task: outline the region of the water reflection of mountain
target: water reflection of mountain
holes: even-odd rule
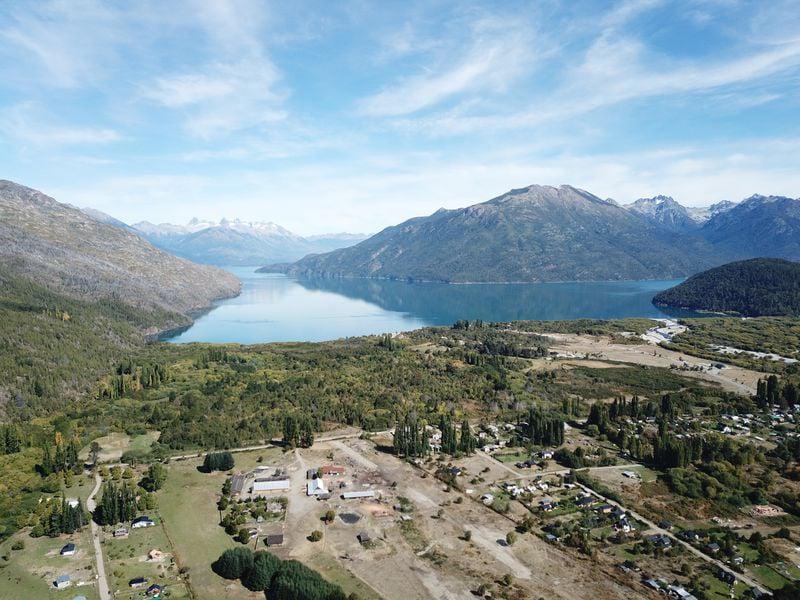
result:
[[[349,298],[371,302],[387,310],[407,313],[435,324],[449,324],[459,319],[483,319],[489,321],[504,321],[528,319],[543,320],[586,318],[661,317],[667,314],[650,303],[654,294],[675,284],[675,281],[613,282],[459,285],[366,279],[302,278],[294,281],[306,289],[333,292]]]

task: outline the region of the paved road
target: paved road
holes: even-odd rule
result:
[[[104,561],[100,539],[101,528],[92,520],[90,523],[95,553],[98,577],[98,589],[101,600],[110,600],[111,596],[106,575]],[[96,507],[95,496],[99,491],[102,484],[102,480],[99,474],[95,472],[95,478],[96,484],[87,500],[87,508],[90,512],[94,511]]]

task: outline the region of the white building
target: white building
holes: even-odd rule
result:
[[[307,482],[307,495],[310,496],[328,494],[329,492],[322,478],[315,478]]]
[[[361,491],[346,492],[342,494],[342,499],[354,499],[373,498],[377,497],[375,491],[369,490]]]
[[[273,491],[284,491],[290,489],[290,480],[286,479],[268,478],[256,479],[253,484],[252,491],[254,493]]]

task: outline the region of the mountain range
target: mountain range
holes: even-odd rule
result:
[[[9,181],[0,180],[0,265],[5,273],[27,279],[60,294],[92,302],[108,300],[139,308],[154,309],[175,315],[173,322],[187,323],[187,315],[208,308],[214,299],[237,295],[241,284],[232,274],[214,267],[196,264],[158,249],[128,228],[103,222],[70,205],[60,203],[38,191]]]
[[[455,282],[506,282],[665,279],[683,277],[729,261],[760,256],[800,259],[800,201],[791,198],[755,195],[739,203],[725,202],[700,209],[688,209],[667,196],[639,200],[626,206],[565,184],[559,187],[534,185],[511,191],[486,202],[454,210],[441,209],[428,217],[418,217],[388,228],[351,247],[304,258],[293,263],[267,266],[263,268],[303,276],[364,277]]]
[[[293,261],[310,254],[326,252],[351,245],[366,239],[367,235],[343,233],[301,237],[276,224],[269,222],[249,222],[238,220],[203,221],[194,218],[185,225],[178,225],[167,223],[155,224],[145,221],[132,224],[129,228],[155,245],[176,255],[204,264],[249,266],[273,262]],[[106,222],[117,221],[116,226],[129,227],[115,219],[92,209],[83,209],[89,214]]]

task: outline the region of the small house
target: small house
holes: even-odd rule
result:
[[[64,545],[60,551],[60,556],[71,556],[75,555],[76,551],[76,546],[72,543],[68,543]]]
[[[264,542],[267,547],[281,546],[284,542],[284,538],[283,534],[269,534],[264,537]]]
[[[706,552],[712,554],[716,554],[720,549],[720,545],[715,542],[709,542],[705,547]]]
[[[142,588],[147,585],[148,580],[143,577],[137,577],[129,580],[129,587],[134,589],[138,589]]]
[[[113,532],[113,537],[116,538],[123,538],[128,537],[129,533],[128,529],[124,527],[116,528]]]
[[[155,525],[154,521],[148,516],[140,516],[133,520],[131,527],[134,528],[141,528],[150,527]]]
[[[360,532],[357,536],[358,541],[363,545],[371,541],[371,538],[369,534],[365,532]]]
[[[330,476],[339,476],[345,474],[345,469],[343,466],[331,465],[326,465],[322,467],[322,474]]]
[[[65,589],[71,585],[71,580],[69,575],[59,575],[53,583],[53,584],[56,589]]]
[[[608,504],[602,504],[597,506],[594,510],[600,513],[607,514],[611,513],[614,507],[612,505]]]
[[[671,539],[667,536],[663,534],[655,534],[648,537],[648,538],[656,547],[665,549],[670,548],[672,544]]]
[[[147,596],[152,597],[160,596],[164,590],[164,586],[157,584],[153,584],[147,588],[146,592]]]
[[[736,579],[735,575],[732,573],[721,568],[718,573],[718,578],[722,581],[730,585],[732,585],[735,583]]]

